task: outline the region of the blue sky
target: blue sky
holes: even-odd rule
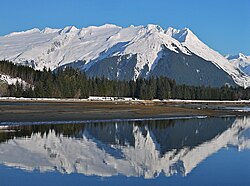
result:
[[[61,28],[70,25],[74,25],[80,28],[92,25],[101,25],[106,23],[110,23],[125,27],[131,25],[146,25],[150,23],[157,24],[165,28],[171,26],[177,28],[181,28],[188,27],[204,42],[214,49],[223,54],[235,54],[241,52],[250,55],[250,0],[1,0],[0,23],[0,35],[4,35],[14,31],[20,31],[30,29],[36,27],[42,30],[44,27]]]

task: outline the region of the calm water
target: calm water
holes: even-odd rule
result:
[[[24,125],[18,126],[0,127],[0,185],[107,185],[250,185],[250,118],[244,117],[225,117],[222,118],[184,119],[180,120],[134,121],[75,124]]]

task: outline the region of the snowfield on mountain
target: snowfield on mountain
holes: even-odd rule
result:
[[[41,70],[45,67],[53,70],[67,66],[78,68],[90,76],[107,77],[108,79],[135,80],[138,78],[149,78],[153,76],[165,76],[176,80],[177,83],[193,85],[208,85],[217,87],[225,85],[239,85],[245,87],[250,86],[250,79],[248,70],[244,70],[227,59],[217,52],[213,50],[201,41],[198,38],[192,31],[186,28],[179,30],[170,27],[166,31],[157,25],[150,24],[146,26],[132,26],[125,28],[109,24],[101,26],[92,26],[85,28],[79,29],[73,26],[69,26],[62,29],[57,29],[47,28],[40,30],[36,28],[31,30],[20,32],[15,32],[5,36],[0,37],[0,60],[8,60],[18,64],[30,66],[36,69]]]
[[[236,68],[238,68],[245,73],[250,76],[250,56],[247,56],[241,53],[240,53],[236,55],[229,55],[225,57],[232,63],[232,64],[236,66]]]

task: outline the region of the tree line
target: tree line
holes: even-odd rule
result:
[[[91,78],[86,76],[86,74],[78,70],[69,67],[64,69],[60,68],[54,72],[49,69],[44,68],[44,71],[37,71],[30,67],[16,65],[7,61],[0,61],[0,74],[10,75],[12,77],[19,77],[32,86],[26,86],[18,82],[14,85],[7,85],[0,81],[0,95],[4,96],[27,97],[36,97],[40,98],[44,97],[49,98],[51,97],[56,98],[87,98],[90,96],[100,96],[129,97],[141,99],[193,99],[216,100],[227,100],[250,99],[250,88],[245,89],[241,87],[232,87],[224,86],[219,88],[202,86],[180,85],[173,80],[166,77],[154,77],[147,79],[138,79],[134,81],[109,80],[104,77],[101,78],[97,77]]]

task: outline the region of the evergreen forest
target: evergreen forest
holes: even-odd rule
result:
[[[30,85],[25,85],[21,83],[17,83],[14,85],[9,85],[1,80],[0,85],[0,96],[23,97],[52,98],[87,98],[90,96],[99,96],[128,97],[151,100],[152,99],[170,99],[219,100],[243,100],[250,99],[250,88],[245,89],[241,87],[232,87],[224,86],[219,88],[202,86],[180,85],[173,80],[166,77],[154,77],[147,79],[139,79],[132,81],[109,80],[104,77],[87,77],[86,74],[76,69],[71,68],[57,69],[55,72],[45,68],[43,71],[37,71],[30,67],[24,66],[16,65],[8,61],[0,61],[0,74],[4,74],[13,77],[19,77]]]

